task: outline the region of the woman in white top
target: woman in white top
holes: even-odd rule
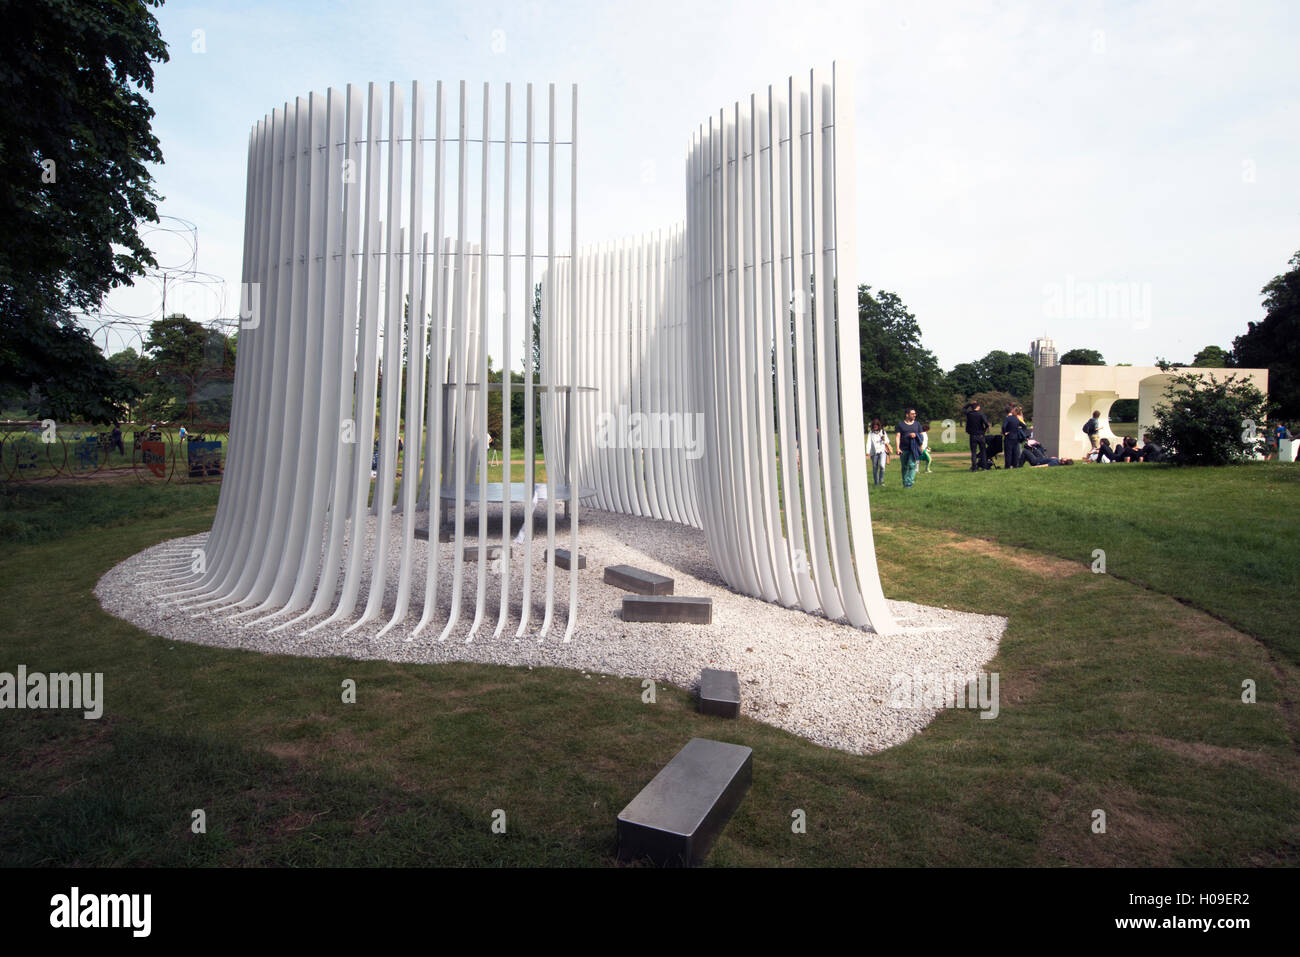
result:
[[[872,463],[873,471],[873,484],[879,486],[884,484],[884,478],[888,461],[890,446],[881,419],[877,417],[872,419],[870,429],[867,438],[867,453]]]

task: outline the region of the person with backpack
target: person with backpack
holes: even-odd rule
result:
[[[1089,438],[1092,450],[1099,450],[1100,446],[1100,410],[1094,410],[1090,419],[1083,425],[1082,430]]]
[[[990,467],[988,459],[987,442],[987,433],[990,426],[989,420],[981,410],[980,402],[971,402],[966,407],[966,424],[965,429],[969,437],[971,461],[970,471],[986,470]]]

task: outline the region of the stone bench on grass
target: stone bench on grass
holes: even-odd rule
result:
[[[752,783],[752,748],[694,737],[617,816],[618,857],[624,861],[647,858],[662,866],[694,866],[703,860]]]
[[[738,676],[734,671],[707,668],[702,670],[699,691],[699,709],[701,713],[736,719],[740,712],[740,692]]]
[[[674,579],[627,565],[606,566],[604,573],[604,582],[626,590],[645,595],[672,595],[674,586]]]
[[[632,622],[645,622],[711,624],[712,612],[712,599],[706,597],[630,595],[622,599],[621,620]]]

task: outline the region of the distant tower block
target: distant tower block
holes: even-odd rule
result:
[[[1035,340],[1031,343],[1030,352],[1036,367],[1059,365],[1058,354],[1052,339],[1044,337]]]

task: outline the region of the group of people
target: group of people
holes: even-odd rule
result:
[[[1159,462],[1165,458],[1165,451],[1159,444],[1155,443],[1150,433],[1143,434],[1143,445],[1139,448],[1136,438],[1126,437],[1112,445],[1109,439],[1100,436],[1100,410],[1094,410],[1090,419],[1084,424],[1082,431],[1089,437],[1091,448],[1086,461],[1099,463],[1118,462]]]
[[[1007,408],[1001,424],[1000,440],[1006,468],[1067,466],[1074,464],[1074,459],[1049,456],[1046,451],[1032,436],[1032,430],[1025,420],[1023,406],[1013,402]],[[965,405],[965,429],[968,435],[970,448],[970,472],[981,471],[993,468],[988,435],[991,424],[977,400]]]
[[[925,471],[930,473],[933,460],[929,445],[929,423],[918,422],[915,408],[908,408],[903,420],[896,425],[892,447],[880,417],[873,418],[867,438],[867,454],[872,464],[874,485],[883,485],[890,454],[899,456],[902,466],[903,487],[913,487],[921,462],[925,462]]]

